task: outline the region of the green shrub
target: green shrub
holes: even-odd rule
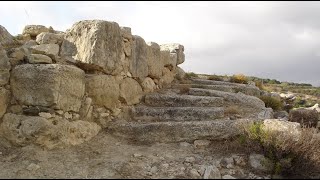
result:
[[[320,172],[320,137],[318,134],[316,129],[312,128],[302,129],[298,139],[294,136],[292,136],[290,132],[286,133],[279,133],[266,130],[262,127],[264,126],[262,122],[255,122],[250,124],[245,127],[244,135],[240,138],[242,144],[246,145],[251,148],[249,149],[259,146],[264,153],[264,155],[272,161],[274,165],[273,174],[279,174],[288,176],[297,175],[303,176],[308,178],[310,175],[319,174]]]
[[[198,75],[192,72],[189,72],[185,74],[185,78],[188,79],[195,77],[198,77]]]
[[[235,74],[237,75],[233,75],[230,79],[230,82],[239,83],[243,84],[247,84],[248,83],[248,79],[245,75],[241,74]]]
[[[223,78],[217,75],[211,75],[207,78],[210,80],[219,81],[223,81]]]
[[[264,90],[263,82],[259,80],[255,80],[254,83],[255,81],[255,86],[257,86],[260,90]]]
[[[281,100],[278,99],[270,96],[260,96],[259,98],[264,102],[266,107],[269,107],[273,109],[274,110],[282,110],[283,108],[283,102],[282,104]]]

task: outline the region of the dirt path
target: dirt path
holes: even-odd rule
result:
[[[137,145],[117,139],[104,132],[102,132],[89,142],[74,147],[47,151],[35,146],[29,146],[21,148],[7,148],[2,144],[0,149],[2,153],[0,156],[0,178],[203,178],[206,167],[212,164],[219,168],[221,175],[231,175],[237,178],[254,178],[253,174],[249,172],[248,163],[243,166],[236,165],[231,168],[222,167],[220,161],[222,157],[230,157],[237,154],[247,160],[247,156],[243,150],[234,142],[216,142],[205,148],[196,148],[191,144],[186,142],[180,143],[145,145]],[[258,176],[266,176],[264,173]]]

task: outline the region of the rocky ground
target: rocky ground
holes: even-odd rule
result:
[[[21,148],[10,147],[3,140],[0,149],[0,178],[197,178],[201,179],[214,178],[228,178],[269,179],[273,177],[260,165],[259,156],[253,156],[254,150],[250,148],[250,155],[247,147],[243,146],[237,141],[223,141],[217,142],[203,141],[172,143],[160,143],[151,145],[135,144],[113,137],[107,133],[102,131],[95,138],[90,141],[74,147],[62,149],[57,149],[48,151],[32,145]]]

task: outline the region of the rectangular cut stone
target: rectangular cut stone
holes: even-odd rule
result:
[[[105,73],[115,75],[118,73],[118,69],[121,68],[121,62],[120,60],[123,53],[123,42],[121,34],[119,25],[115,22],[111,22],[99,20],[84,20],[74,24],[71,29],[66,32],[65,41],[62,43],[60,56],[71,56],[80,63],[84,68],[89,70],[91,69],[104,71]]]
[[[119,104],[118,101],[120,91],[119,87],[119,83],[114,76],[108,75],[87,75],[86,78],[86,92],[87,90],[89,96],[93,99],[94,104],[101,106],[103,106],[111,110],[114,110],[117,106]]]
[[[15,67],[12,71],[11,85],[13,94],[20,104],[26,105],[50,107],[56,109],[60,109],[66,111],[73,111],[78,112],[81,106],[81,101],[85,91],[85,75],[84,71],[74,66],[69,65],[49,64],[23,64]]]

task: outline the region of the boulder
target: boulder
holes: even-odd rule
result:
[[[173,53],[177,55],[176,63],[177,65],[182,64],[185,60],[184,50],[184,46],[176,43],[173,43],[169,44],[163,44],[161,45],[161,49],[163,50],[170,51],[168,52]]]
[[[272,161],[260,154],[250,154],[249,159],[250,166],[256,170],[264,171],[267,172],[271,172],[273,169],[273,165]]]
[[[132,45],[133,39],[131,32],[131,28],[127,27],[120,27],[121,31],[120,30],[121,34],[121,35],[123,39],[124,47],[124,51],[125,55],[129,57],[130,56],[131,56],[132,49]]]
[[[0,87],[0,120],[5,113],[10,102],[10,91],[9,91],[4,88]]]
[[[34,46],[38,45],[36,41],[34,40],[30,40],[26,42],[25,42],[22,47],[29,48],[33,46]]]
[[[148,77],[144,79],[141,84],[142,87],[144,92],[146,93],[153,92],[155,90],[156,86],[154,82],[151,78]]]
[[[176,71],[176,76],[175,77],[179,80],[184,79],[186,74],[184,70],[181,68],[177,66]]]
[[[70,122],[67,120],[60,117],[56,117],[47,119],[42,117],[32,116],[17,115],[8,113],[4,115],[3,122],[0,127],[4,137],[11,142],[16,145],[24,146],[28,145],[32,143],[51,149],[58,146],[77,145],[89,140],[96,135],[97,135],[101,128],[96,123],[83,121],[76,121]]]
[[[52,64],[26,64],[22,65],[18,65],[12,70],[10,82],[13,95],[18,102],[23,105],[36,106],[50,107],[56,109],[60,109],[66,111],[73,111],[78,112],[81,105],[81,101],[85,91],[85,73],[80,69],[76,67],[68,65]]]
[[[29,63],[32,64],[50,64],[52,63],[52,59],[49,57],[45,55],[39,54],[30,54],[27,58]]]
[[[276,119],[268,119],[263,121],[263,130],[267,132],[274,133],[276,137],[277,135],[279,140],[279,138],[292,138],[296,140],[298,140],[301,134],[301,127],[299,123],[294,122],[284,121]]]
[[[9,48],[18,44],[18,42],[14,40],[13,36],[2,26],[0,24],[0,46],[3,46],[5,48]]]
[[[0,44],[0,86],[6,85],[8,83],[10,76],[10,72],[9,72],[11,68],[10,61],[9,63],[9,58],[7,57],[6,52]]]
[[[284,111],[276,111],[274,114],[274,118],[277,119],[282,119],[290,117],[289,116],[288,112]]]
[[[129,40],[129,41],[133,39],[131,32],[131,28],[129,27],[120,27],[121,31],[121,36],[125,39]]]
[[[25,58],[30,54],[29,50],[26,48],[22,46],[22,47],[17,48],[13,48],[7,51],[9,52],[7,52],[9,59],[10,57],[10,62],[11,66],[13,66],[24,63]]]
[[[118,105],[119,104],[118,99],[120,94],[120,90],[119,83],[114,76],[108,75],[87,75],[86,78],[86,90],[93,101],[93,104],[97,105],[102,106],[111,110],[114,110]]]
[[[177,63],[175,62],[177,62],[176,55],[175,53],[169,53],[171,52],[167,50],[163,50],[160,45],[160,58],[161,64],[162,62],[164,66],[170,70],[172,70],[176,67]]]
[[[42,25],[28,25],[24,27],[23,32],[22,34],[24,35],[25,34],[29,34],[30,36],[35,38],[38,35],[43,32],[50,32],[50,29]]]
[[[137,78],[142,81],[146,76],[147,78],[148,73],[147,54],[148,52],[147,47],[148,47],[145,42],[144,39],[138,36],[134,36],[134,40],[132,46],[132,58],[130,63],[129,70],[132,75],[132,77]]]
[[[31,51],[31,53],[36,54],[41,54],[49,56],[52,59],[56,59],[56,55],[57,57],[59,53],[59,45],[55,44],[41,44],[39,45],[38,45],[30,47]]]
[[[64,34],[56,34],[47,32],[43,32],[38,35],[37,34],[36,41],[39,44],[62,44],[62,42],[64,38]]]
[[[320,112],[320,108],[318,103],[317,102],[314,106],[306,108],[307,109],[311,110],[315,110],[319,113]]]
[[[264,119],[262,120],[267,119],[272,119],[274,115],[273,114],[273,109],[271,108],[264,108],[258,115],[258,119]]]
[[[216,166],[212,165],[208,166],[205,169],[204,176],[203,174],[203,179],[221,179],[221,174],[219,170]]]
[[[162,75],[164,75],[160,78],[159,83],[159,85],[161,88],[169,85],[174,79],[175,75],[176,74],[168,69],[169,68],[164,67],[162,71]]]
[[[126,78],[122,80],[120,84],[120,100],[128,105],[131,105],[139,103],[142,96],[142,89],[138,82],[131,78]]]
[[[293,122],[297,122],[301,124],[301,126],[312,127],[316,127],[319,120],[319,116],[318,112],[314,109],[313,110],[309,109],[306,109],[302,108],[300,109],[294,109],[289,112],[289,121]]]
[[[81,68],[89,70],[97,70],[102,71],[108,74],[116,75],[121,72],[118,70],[121,66],[121,62],[120,60],[123,53],[123,44],[119,25],[115,22],[111,22],[100,20],[84,20],[76,23],[66,32],[65,39],[61,46],[61,56],[72,56],[81,66]]]
[[[160,57],[160,46],[156,43],[152,42],[148,42],[147,45],[148,45],[147,50],[147,56],[148,72],[148,76],[152,78],[160,79],[160,78],[162,75],[162,71],[164,64],[161,60]]]

